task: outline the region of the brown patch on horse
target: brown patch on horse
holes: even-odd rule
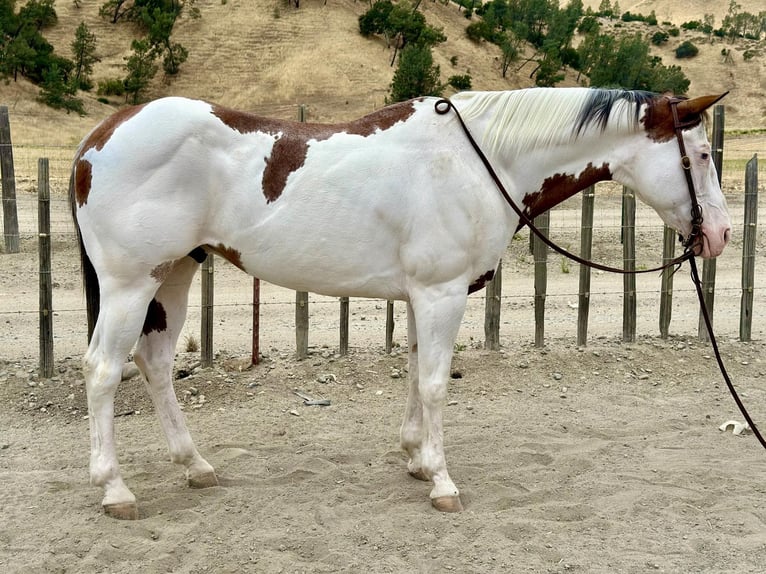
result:
[[[82,207],[87,201],[91,186],[92,174],[92,167],[90,162],[82,157],[88,150],[93,149],[100,151],[110,139],[116,129],[143,109],[144,105],[134,106],[121,110],[110,116],[100,123],[86,138],[83,142],[74,163],[75,186],[74,195],[78,206]]]
[[[87,137],[82,146],[80,156],[90,149],[101,150],[112,136],[115,130],[142,110],[145,104],[141,104],[120,110],[107,118],[98,125]]]
[[[655,99],[647,107],[645,114],[641,120],[648,137],[653,141],[660,143],[669,141],[675,137],[675,126],[670,103],[671,99],[663,96]]]
[[[80,158],[76,160],[74,167],[74,196],[79,207],[82,207],[87,201],[91,186],[92,176],[92,168],[91,163],[87,160]]]
[[[150,276],[155,279],[158,283],[162,283],[169,276],[173,269],[175,265],[175,261],[168,261],[158,265],[150,272]]]
[[[386,131],[396,124],[409,118],[415,112],[414,101],[408,101],[389,106],[354,121],[334,124],[318,124],[275,120],[214,105],[211,113],[232,129],[242,134],[258,132],[274,136],[276,139],[270,156],[265,158],[266,166],[263,176],[262,188],[268,204],[281,196],[290,174],[298,170],[304,165],[311,141],[322,141],[330,138],[334,135],[342,133],[367,137],[379,131]]]
[[[486,272],[468,286],[468,294],[470,294],[480,290],[489,282],[494,278],[495,270],[491,270]]]
[[[299,169],[304,165],[309,146],[306,140],[300,137],[282,136],[275,143],[270,157],[266,158],[266,165],[263,175],[262,188],[268,204],[280,197],[290,174]]]
[[[219,244],[216,246],[207,245],[206,248],[216,254],[224,258],[238,268],[244,271],[244,267],[241,258],[241,252],[235,249]]]
[[[539,191],[525,195],[523,202],[528,216],[531,220],[589,186],[601,181],[611,180],[612,176],[608,163],[603,163],[599,168],[590,163],[579,175],[558,173],[545,179]]]
[[[161,332],[167,330],[167,316],[162,304],[153,298],[149,304],[142,331],[143,335],[148,335],[153,331]]]

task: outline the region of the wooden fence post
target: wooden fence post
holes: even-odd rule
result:
[[[307,292],[296,292],[295,322],[296,324],[296,351],[298,359],[305,359],[308,355],[308,341],[309,319],[309,298]],[[306,122],[306,106],[302,104],[299,108],[299,122]]]
[[[339,353],[342,355],[347,355],[349,346],[349,310],[350,305],[348,297],[340,297],[340,330]]]
[[[635,271],[635,213],[636,205],[634,192],[624,186],[623,191],[622,214],[623,224],[622,228],[623,234],[623,255],[624,269],[628,271]],[[623,327],[623,342],[635,342],[636,332],[636,278],[634,274],[623,274],[624,284]]]
[[[0,105],[0,166],[5,247],[6,253],[19,253],[19,233],[16,200],[15,175],[8,108]]]
[[[251,365],[258,365],[260,361],[260,279],[256,278],[253,278],[253,315],[252,338],[252,348]]]
[[[391,353],[393,349],[393,334],[395,325],[394,316],[394,301],[387,301],[386,327],[385,350],[387,354]]]
[[[548,246],[535,236],[534,247],[534,260],[535,268],[534,289],[535,293],[534,298],[535,320],[535,346],[539,348],[544,346],[544,327],[545,306],[547,283],[547,254]],[[550,213],[546,211],[545,213],[537,217],[533,223],[547,238],[549,230]]]
[[[308,311],[309,301],[309,296],[307,292],[296,292],[295,320],[296,330],[296,351],[298,359],[305,359],[308,355],[308,341],[309,319]]]
[[[742,268],[742,288],[740,318],[739,337],[741,341],[751,341],[753,298],[756,246],[758,199],[758,165],[757,154],[747,163],[745,179],[745,195]]]
[[[713,112],[712,159],[717,170],[719,186],[721,182],[722,165],[724,144],[724,131],[725,107],[721,105],[715,105]],[[714,317],[715,286],[716,268],[716,258],[703,260],[703,267],[701,277],[704,302],[712,325]],[[698,338],[702,341],[709,341],[709,335],[702,311],[700,311],[698,326]]]
[[[53,377],[53,320],[52,297],[51,256],[50,216],[49,160],[41,157],[38,161],[38,233],[39,271],[39,374],[41,378],[47,379]]]
[[[492,280],[486,285],[485,298],[485,326],[484,324],[485,337],[484,348],[490,350],[500,350],[500,322],[501,308],[502,286],[502,259],[498,265],[497,269]]]
[[[209,253],[202,265],[201,272],[201,342],[200,346],[201,358],[201,366],[206,367],[211,366],[213,361],[213,327],[214,305],[214,255]]]
[[[669,335],[669,329],[672,313],[672,300],[674,268],[667,268],[662,271],[661,278],[660,310],[659,315],[659,324],[660,334],[662,339],[667,339]],[[668,264],[675,257],[675,244],[677,240],[677,232],[668,226],[664,226],[663,239],[663,265]]]
[[[577,345],[584,347],[587,343],[587,336],[589,312],[591,276],[591,268],[586,265],[580,265],[579,274],[578,312]],[[593,224],[595,200],[595,187],[591,186],[583,191],[582,200],[581,231],[581,240],[580,257],[587,260],[591,260],[592,252]]]

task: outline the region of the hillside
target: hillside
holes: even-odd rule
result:
[[[203,18],[196,20],[182,18],[173,37],[189,49],[190,55],[180,74],[170,81],[157,77],[149,97],[173,94],[207,99],[263,114],[294,118],[298,104],[307,104],[309,120],[330,121],[357,117],[383,105],[393,71],[389,65],[390,53],[382,39],[364,39],[358,32],[357,17],[367,9],[367,3],[348,0],[304,0],[297,11],[282,0],[197,0]],[[727,129],[766,128],[766,108],[762,95],[766,90],[765,57],[744,63],[741,46],[734,47],[734,64],[723,63],[720,42],[711,44],[699,34],[688,35],[701,49],[696,59],[679,62],[671,52],[684,37],[658,51],[665,64],[680,64],[691,81],[690,95],[731,90],[727,101]],[[476,46],[463,34],[467,22],[456,6],[425,1],[421,5],[430,23],[443,28],[449,40],[436,48],[434,56],[441,68],[443,80],[453,74],[471,72],[474,89],[509,89],[529,86],[531,65],[512,72],[506,80],[500,77],[497,47],[490,45]],[[84,94],[88,116],[81,118],[52,110],[35,102],[37,88],[24,81],[0,86],[0,101],[11,108],[15,143],[70,144],[78,141],[97,121],[116,108],[95,101],[95,94]],[[57,2],[58,24],[45,34],[61,54],[67,55],[78,22],[85,21],[98,38],[98,53],[102,61],[95,67],[95,80],[123,75],[122,67],[133,31],[128,24],[113,26],[98,16],[99,2],[83,2],[80,9],[71,2]],[[717,9],[704,0],[648,0],[620,4],[623,10],[646,13],[653,9],[660,20],[671,19],[676,25]],[[742,0],[743,9],[757,12],[761,0]],[[727,9],[721,1],[716,18],[718,23]],[[586,5],[598,6],[599,0],[587,0]],[[456,67],[449,62],[454,55],[459,59]],[[574,85],[574,76],[561,84]]]

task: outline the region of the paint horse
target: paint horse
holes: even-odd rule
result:
[[[670,97],[643,92],[569,88],[457,93],[449,113],[437,113],[435,98],[422,98],[391,105],[355,121],[330,125],[306,124],[269,119],[190,99],[168,98],[121,110],[97,126],[82,142],[74,160],[70,196],[82,253],[86,297],[94,330],[84,360],[91,442],[90,483],[104,488],[103,510],[116,518],[138,518],[137,501],[122,479],[115,450],[113,402],[124,359],[133,349],[166,436],[172,461],[184,466],[190,487],[216,486],[215,469],[200,455],[187,429],[172,386],[173,353],[185,319],[190,282],[206,252],[214,252],[251,275],[291,289],[333,296],[367,297],[406,301],[408,314],[409,394],[400,435],[412,477],[432,482],[431,503],[442,512],[462,509],[458,489],[448,474],[443,445],[443,410],[453,347],[469,293],[491,278],[520,220],[508,205],[458,122],[457,109],[510,196],[530,219],[597,181],[615,180],[629,187],[670,226],[687,236],[690,232],[690,201],[675,134]],[[721,96],[683,99],[676,105],[704,223],[694,248],[703,258],[720,255],[730,236],[730,220],[711,158],[702,113]]]

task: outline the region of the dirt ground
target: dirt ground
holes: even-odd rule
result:
[[[197,368],[198,354],[178,349],[176,390],[201,453],[216,467],[222,486],[204,490],[188,490],[181,469],[173,466],[139,376],[121,383],[116,406],[118,450],[124,477],[140,501],[141,520],[126,523],[105,517],[100,510],[101,490],[88,485],[88,421],[81,367],[85,330],[76,254],[60,208],[54,218],[54,241],[55,377],[44,381],[37,375],[36,242],[29,231],[18,255],[0,254],[0,516],[0,571],[24,573],[62,572],[314,572],[766,572],[766,455],[751,434],[737,436],[717,429],[724,421],[743,419],[728,395],[708,345],[697,341],[694,303],[685,273],[678,274],[672,336],[665,341],[656,336],[657,276],[639,281],[639,337],[637,343],[621,343],[621,279],[595,274],[588,346],[574,345],[577,272],[551,259],[546,347],[533,347],[530,260],[524,238],[513,242],[506,257],[500,353],[482,350],[483,293],[473,297],[456,348],[445,421],[448,464],[466,505],[463,514],[443,515],[430,508],[427,485],[408,477],[397,435],[406,396],[407,362],[403,311],[397,306],[394,353],[382,352],[384,311],[380,302],[352,302],[352,352],[346,357],[337,355],[337,308],[320,299],[312,299],[312,354],[304,361],[295,360],[291,294],[264,285],[263,363],[248,370],[250,280],[226,265],[216,269],[216,361],[212,369]],[[728,368],[756,420],[766,420],[766,360],[762,321],[755,321],[753,343],[737,342],[738,291],[740,242],[737,238],[719,262],[716,323]],[[639,258],[652,265],[658,253],[655,232],[639,230]],[[620,247],[609,229],[597,232],[596,254],[619,257]],[[199,311],[195,285],[185,340],[197,330]],[[304,406],[294,391],[331,400],[331,406]],[[578,238],[560,231],[565,243],[576,246]],[[742,204],[733,196],[732,212],[737,215]]]

